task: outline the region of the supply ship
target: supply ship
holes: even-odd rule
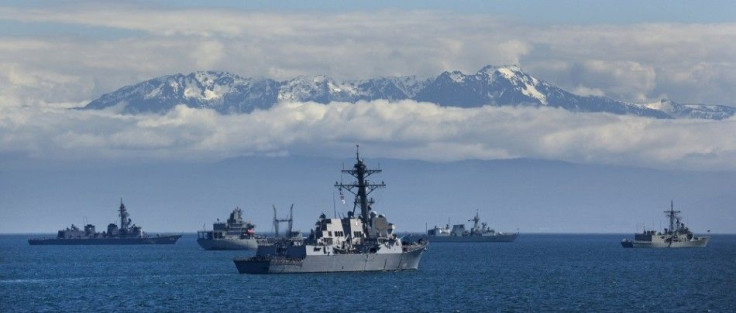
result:
[[[113,223],[109,224],[106,231],[101,232],[96,232],[94,225],[90,224],[85,225],[83,231],[74,225],[63,230],[59,230],[56,238],[33,238],[28,240],[30,245],[116,245],[139,244],[174,244],[182,235],[158,235],[152,236],[145,233],[140,226],[133,225],[125,206],[121,198],[119,210],[120,226]]]
[[[204,250],[253,250],[257,249],[259,240],[265,240],[256,236],[255,231],[255,225],[244,220],[242,216],[242,210],[237,206],[230,214],[226,222],[214,222],[212,231],[198,231],[197,236],[197,242]]]
[[[430,242],[513,242],[517,237],[519,233],[511,233],[497,232],[493,229],[489,228],[485,222],[479,224],[480,219],[477,211],[475,217],[467,221],[475,222],[470,230],[466,230],[464,224],[456,224],[450,229],[449,224],[444,227],[435,226],[434,228],[427,231],[427,237]]]
[[[381,169],[368,169],[356,148],[356,162],[353,168],[341,171],[354,177],[356,181],[350,184],[334,183],[341,193],[343,189],[355,195],[353,210],[347,212],[347,216],[339,218],[328,218],[324,213],[319,216],[314,228],[306,239],[297,239],[287,238],[258,246],[255,256],[248,258],[235,258],[234,262],[239,273],[258,274],[289,273],[346,272],[417,270],[427,242],[405,242],[396,235],[394,224],[388,222],[385,216],[374,211],[372,207],[375,201],[367,196],[374,190],[385,187],[385,183],[374,183],[368,180],[369,176],[381,172]]]
[[[624,238],[621,243],[624,248],[677,248],[700,247],[706,247],[711,237],[707,236],[697,237],[681,222],[680,211],[675,211],[672,200],[670,210],[664,211],[669,220],[669,228],[665,228],[663,232],[659,232],[652,230],[645,230],[641,233],[635,234],[633,241]]]

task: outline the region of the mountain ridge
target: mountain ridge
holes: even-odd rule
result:
[[[126,114],[151,113],[165,113],[180,103],[193,108],[208,108],[224,114],[236,114],[249,113],[257,109],[267,109],[280,102],[286,101],[327,103],[335,101],[344,102],[370,101],[382,99],[391,101],[410,100],[435,103],[439,105],[467,108],[486,105],[501,106],[543,106],[561,108],[574,112],[603,112],[626,115],[634,115],[660,119],[683,118],[718,120],[728,118],[736,114],[736,108],[721,105],[681,104],[664,98],[660,103],[635,104],[600,96],[579,96],[525,73],[517,65],[498,66],[486,65],[474,74],[465,74],[459,71],[444,71],[434,78],[420,79],[415,76],[381,77],[362,80],[337,81],[325,75],[301,76],[289,80],[279,81],[268,78],[249,78],[226,72],[210,71],[199,71],[187,74],[175,74],[158,77],[105,94],[86,105],[83,109],[105,109],[112,108]]]

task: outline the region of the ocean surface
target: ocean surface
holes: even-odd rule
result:
[[[151,312],[427,312],[736,312],[736,235],[714,235],[708,247],[700,249],[623,249],[619,243],[621,239],[633,235],[549,235],[521,234],[515,243],[431,243],[421,262],[419,270],[403,272],[263,275],[238,275],[232,257],[253,255],[251,251],[203,251],[195,242],[195,235],[187,234],[174,245],[106,246],[31,246],[26,242],[30,235],[0,235],[0,312],[128,312],[132,311]]]

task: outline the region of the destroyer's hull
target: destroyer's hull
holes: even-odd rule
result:
[[[685,248],[702,247],[706,247],[709,241],[709,237],[701,237],[692,240],[684,241],[675,241],[671,242],[661,241],[644,241],[634,240],[636,241],[623,240],[621,243],[624,248]]]
[[[293,259],[281,257],[267,257],[235,258],[234,262],[240,274],[266,274],[289,273],[311,273],[344,272],[388,271],[411,270],[417,270],[424,248],[424,247],[401,253],[382,254],[378,253],[354,254],[308,255],[302,259]]]
[[[168,235],[166,236],[149,237],[139,238],[81,238],[63,239],[55,238],[29,239],[28,241],[30,245],[123,245],[146,244],[174,244],[182,235]]]
[[[428,242],[513,242],[517,238],[518,234],[499,234],[492,236],[427,236]]]
[[[258,246],[258,240],[254,238],[250,238],[246,239],[235,238],[209,239],[200,238],[196,241],[203,249],[208,250],[256,250]]]

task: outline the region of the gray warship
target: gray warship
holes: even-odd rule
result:
[[[659,232],[652,230],[643,230],[643,232],[635,234],[634,240],[624,239],[620,243],[625,248],[678,248],[701,247],[706,247],[709,241],[710,237],[706,236],[697,237],[681,222],[680,211],[675,211],[672,200],[670,210],[664,211],[669,220],[669,228],[665,228],[663,232]]]
[[[257,237],[255,233],[255,225],[244,220],[242,216],[242,210],[237,206],[230,214],[226,222],[214,222],[212,231],[198,231],[197,236],[197,242],[204,250],[255,250],[258,246],[258,240],[266,240],[261,237]]]
[[[479,224],[480,219],[477,211],[473,219],[467,220],[474,222],[473,226],[469,231],[465,229],[465,224],[456,224],[450,229],[449,224],[444,227],[435,226],[434,228],[427,231],[427,237],[429,242],[513,242],[517,237],[519,233],[511,233],[497,232],[493,229],[489,228],[485,222]]]
[[[374,201],[367,196],[376,189],[385,187],[385,183],[372,183],[366,179],[373,174],[380,173],[381,169],[368,169],[356,149],[356,162],[353,168],[341,171],[354,177],[358,180],[351,184],[335,183],[335,188],[344,189],[355,195],[353,210],[347,212],[347,218],[329,218],[321,214],[308,238],[303,240],[288,238],[259,246],[254,257],[246,258],[235,258],[234,262],[239,273],[256,274],[292,273],[345,272],[381,271],[417,270],[422,254],[426,249],[426,242],[405,242],[396,235],[394,224],[388,222],[386,217],[375,212],[372,207]],[[360,209],[359,216],[355,216],[356,209]]]
[[[32,238],[28,240],[30,245],[117,245],[140,244],[174,244],[182,235],[158,235],[152,236],[145,233],[140,226],[133,225],[122,199],[119,208],[120,226],[113,223],[109,224],[106,231],[100,232],[96,232],[94,225],[90,224],[85,225],[83,231],[74,225],[63,230],[59,230],[55,238]]]

